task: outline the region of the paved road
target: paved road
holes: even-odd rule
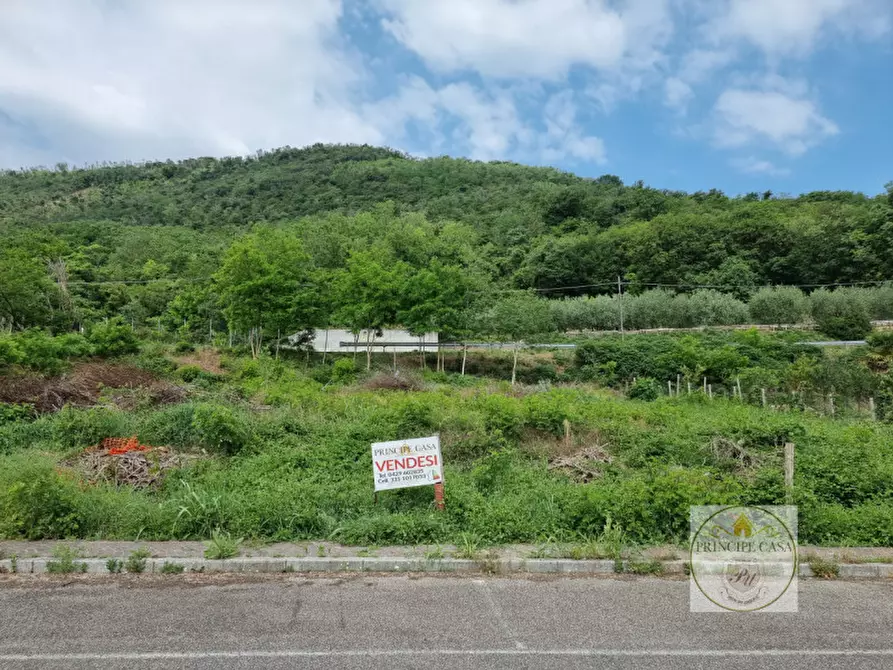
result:
[[[0,669],[130,669],[191,668],[212,670],[298,668],[336,670],[434,668],[494,670],[613,668],[628,670],[721,668],[725,670],[876,669],[893,667],[893,583],[801,581],[799,614],[689,614],[687,582],[657,579],[519,579],[372,577],[313,579],[287,577],[227,582],[217,578],[128,578],[87,582],[72,580],[0,580]]]

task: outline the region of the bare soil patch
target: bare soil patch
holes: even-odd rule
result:
[[[220,375],[226,373],[221,364],[221,356],[216,350],[207,348],[196,351],[190,354],[178,357],[175,359],[179,365],[194,365],[209,373]]]
[[[66,405],[88,407],[96,404],[105,389],[145,389],[149,404],[164,404],[182,401],[186,391],[159,378],[153,373],[130,365],[99,362],[85,362],[76,364],[70,372],[58,376],[48,377],[28,374],[5,376],[0,384],[0,402],[11,403],[25,403],[33,405],[38,412],[43,413],[59,411]],[[123,409],[134,409],[128,405],[129,400],[123,400]]]

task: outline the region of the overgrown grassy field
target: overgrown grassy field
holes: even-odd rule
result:
[[[361,374],[347,357],[323,364],[263,356],[257,361],[230,351],[218,361],[216,351],[186,358],[167,344],[144,344],[142,353],[122,359],[184,390],[163,403],[146,387],[104,392],[91,408],[69,408],[35,417],[7,409],[0,421],[0,538],[206,539],[216,531],[262,540],[330,539],[350,544],[497,543],[585,540],[619,524],[629,541],[644,544],[687,541],[689,505],[730,503],[783,504],[783,444],[796,443],[795,503],[800,507],[800,541],[808,544],[893,546],[893,426],[847,417],[828,418],[800,411],[777,411],[726,398],[709,400],[701,394],[648,401],[631,400],[591,381],[543,382],[516,386],[491,378],[404,370],[397,382],[386,369]],[[442,435],[445,469],[446,510],[435,511],[430,487],[382,493],[374,504],[370,442],[434,434]],[[159,486],[137,489],[90,481],[78,467],[78,455],[105,437],[132,435],[147,445],[168,445],[173,452],[197,456],[169,472]],[[531,357],[526,368],[536,370],[536,358]]]

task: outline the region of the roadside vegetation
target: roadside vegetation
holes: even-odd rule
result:
[[[351,544],[454,544],[475,557],[493,543],[570,543],[613,556],[617,538],[634,545],[685,541],[690,504],[794,502],[800,506],[800,540],[817,544],[893,545],[893,386],[890,381],[893,337],[880,321],[893,319],[893,185],[882,195],[819,191],[794,198],[758,192],[731,198],[716,190],[689,194],[626,184],[611,174],[588,180],[552,169],[441,158],[417,160],[384,148],[322,145],[243,157],[0,172],[0,538],[201,539],[212,556],[229,557],[243,541],[326,539]],[[369,443],[437,433],[443,438],[447,510],[438,513],[427,488],[388,492],[373,500]],[[425,354],[376,353],[375,338],[388,327],[454,344]],[[354,334],[353,352],[319,355],[307,345],[315,329],[343,328]],[[786,442],[797,445],[794,489],[783,490],[782,453]],[[688,333],[595,336],[593,331],[693,327]],[[797,328],[776,333],[705,329],[750,323]],[[827,338],[868,342],[856,347],[815,347],[807,341]],[[574,342],[574,350],[528,348],[536,343]],[[499,341],[509,349],[485,351],[468,344]],[[139,572],[140,556],[116,569]],[[76,563],[70,556],[58,558],[66,571]]]
[[[509,384],[513,352],[471,352],[466,376],[458,374],[459,355],[445,360],[446,373],[421,369],[417,354],[401,355],[395,375],[390,354],[374,358],[371,372],[349,355],[325,362],[296,351],[252,358],[248,348],[180,353],[175,342],[141,341],[140,352],[102,361],[75,358],[59,360],[60,383],[86,365],[133,370],[137,384],[109,388],[62,407],[6,402],[0,433],[0,536],[7,538],[203,539],[214,556],[231,556],[242,540],[329,540],[360,545],[453,543],[476,556],[484,546],[502,543],[567,542],[586,554],[611,556],[618,537],[633,545],[685,542],[690,504],[781,503],[785,500],[782,469],[784,442],[796,443],[797,463],[793,501],[800,506],[800,538],[803,543],[842,545],[891,545],[893,534],[893,426],[839,402],[835,416],[789,401],[764,407],[749,379],[795,379],[801,390],[833,373],[836,384],[848,374],[868,381],[851,389],[856,396],[887,375],[871,371],[891,361],[886,335],[876,338],[874,347],[832,352],[807,349],[792,336],[749,333],[598,338],[576,352],[521,352],[519,384]],[[436,433],[443,437],[447,510],[436,512],[430,488],[407,489],[372,497],[370,442]],[[118,458],[144,459],[163,475],[137,481],[93,465],[97,447],[105,437],[136,437]],[[687,367],[714,385],[712,400],[697,383],[677,397],[663,391],[635,400],[630,378],[663,380]],[[36,374],[16,365],[3,376],[4,389]],[[182,374],[186,358],[219,370]],[[743,397],[737,396],[737,377],[742,377]],[[52,396],[52,383],[40,391]]]

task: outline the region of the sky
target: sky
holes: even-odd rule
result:
[[[661,188],[693,191],[720,188],[730,195],[765,190],[794,194],[816,190],[855,190],[876,195],[893,176],[893,0],[0,0],[0,168],[250,154],[258,150],[323,142],[386,145],[420,157],[446,155],[554,166],[591,178],[608,173]]]

